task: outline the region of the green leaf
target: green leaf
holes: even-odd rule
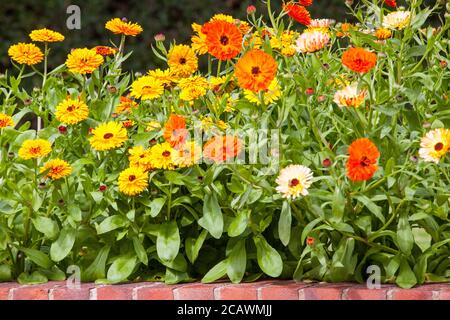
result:
[[[36,264],[41,267],[46,268],[50,268],[54,264],[53,263],[46,254],[38,250],[29,248],[25,248],[21,247],[20,251],[24,252],[27,257]]]
[[[59,230],[58,224],[56,222],[49,218],[40,216],[38,216],[32,220],[33,224],[36,229],[37,230],[42,233],[49,239],[53,240],[58,236]]]
[[[413,228],[412,231],[413,237],[416,244],[418,245],[422,252],[425,252],[431,245],[432,238],[430,234],[428,234],[424,228]]]
[[[0,265],[0,282],[4,282],[12,280],[12,272],[11,267],[10,265],[2,264],[4,265]]]
[[[105,278],[105,275],[106,263],[109,253],[111,247],[110,245],[106,245],[99,251],[95,259],[87,269],[83,272],[82,273],[82,277],[83,281],[93,281],[99,279]]]
[[[231,250],[227,259],[228,263],[227,264],[227,274],[230,279],[233,283],[240,283],[245,273],[246,267],[247,257],[245,245],[245,239],[241,239],[234,246],[232,250]]]
[[[113,283],[116,283],[124,281],[130,276],[134,269],[136,265],[137,260],[135,255],[131,255],[127,254],[129,255],[122,256],[116,259],[110,267],[107,273],[107,279]]]
[[[407,213],[402,213],[399,218],[399,220],[397,228],[397,241],[399,249],[406,255],[410,255],[412,249],[414,244],[414,240],[411,228],[408,219]]]
[[[141,242],[137,236],[136,236],[132,238],[133,244],[133,245],[138,258],[144,265],[147,265],[148,263],[148,257],[146,252]]]
[[[198,220],[198,224],[208,231],[216,239],[220,239],[223,231],[224,223],[221,209],[218,202],[217,197],[215,193],[206,193],[205,195],[203,209],[203,217]]]
[[[228,228],[228,235],[231,237],[236,237],[242,234],[246,229],[248,225],[251,212],[250,210],[243,210],[238,212],[237,216],[233,218]]]
[[[380,207],[367,197],[363,195],[359,195],[355,197],[359,202],[360,202],[372,213],[383,223],[385,223],[385,218],[383,214],[382,213],[381,207]]]
[[[288,201],[284,201],[282,207],[280,215],[280,217],[278,225],[278,229],[279,237],[282,243],[286,246],[289,244],[291,233],[292,218],[291,209],[290,203]]]
[[[125,226],[128,224],[128,220],[124,217],[120,215],[116,215],[108,217],[100,223],[101,224],[97,226],[97,233],[99,234],[103,234],[111,231]]]
[[[227,272],[227,259],[223,260],[217,264],[211,269],[208,272],[202,279],[201,282],[204,283],[210,283],[215,281],[225,276]]]
[[[301,236],[301,242],[302,244],[305,243],[306,238],[309,234],[314,228],[315,226],[323,220],[321,217],[319,217],[312,221],[307,224],[306,226],[303,230]]]
[[[402,259],[401,261],[399,273],[396,279],[396,284],[403,288],[409,289],[410,288],[417,284],[417,280],[415,275],[413,271],[411,269],[407,260],[406,259]]]
[[[337,186],[336,186],[333,197],[332,206],[332,212],[333,216],[337,221],[341,221],[344,215],[345,206],[346,202],[344,195],[342,193],[341,189]]]
[[[150,204],[151,211],[150,212],[150,216],[153,217],[153,218],[158,216],[162,209],[166,201],[166,198],[155,198]]]
[[[208,230],[202,230],[202,231],[199,236],[196,240],[192,238],[187,238],[186,241],[185,248],[186,254],[189,260],[192,264],[195,263],[196,260],[205,240],[208,234]]]
[[[31,274],[24,272],[20,274],[17,280],[20,284],[25,285],[38,284],[47,283],[48,279],[42,273],[38,271],[35,271]]]
[[[48,280],[55,281],[64,281],[66,278],[66,274],[55,265],[48,269],[39,269],[40,272],[44,275],[45,275]]]
[[[156,244],[157,252],[159,258],[164,261],[171,261],[176,258],[178,254],[180,246],[180,236],[178,228],[176,221],[168,222],[161,225],[159,231]]]
[[[69,226],[67,226],[62,229],[60,234],[57,240],[51,245],[50,250],[50,256],[53,261],[58,262],[64,259],[70,252],[75,242],[76,235],[77,231]]]
[[[263,272],[272,277],[278,277],[282,273],[283,265],[281,257],[277,251],[267,243],[266,239],[261,235],[253,237],[254,242],[257,249],[257,260],[260,267]]]

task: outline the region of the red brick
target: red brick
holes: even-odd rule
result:
[[[48,294],[50,289],[57,287],[57,282],[49,282],[49,283],[37,285],[26,285],[18,287],[11,289],[10,295],[12,300],[49,300]]]
[[[349,285],[325,284],[321,284],[301,289],[300,290],[300,299],[305,300],[342,300],[342,296],[344,291]]]
[[[173,290],[177,287],[175,286],[170,286],[160,283],[155,283],[153,284],[146,285],[134,288],[134,293],[135,299],[140,300],[173,300],[174,298]]]
[[[299,300],[300,297],[299,290],[309,286],[309,284],[293,282],[294,281],[278,281],[266,286],[259,289],[259,300]]]
[[[90,300],[90,289],[94,288],[96,284],[81,284],[79,288],[70,288],[66,286],[63,286],[56,288],[50,290],[49,297],[52,300]]]
[[[433,300],[433,291],[428,289],[424,289],[419,287],[418,288],[406,289],[394,289],[389,292],[388,293],[388,299],[393,300]]]
[[[443,288],[440,290],[439,291],[439,300],[450,300],[450,285],[447,286],[449,287]]]
[[[273,281],[260,281],[262,282],[250,283],[245,283],[229,285],[225,285],[214,289],[215,295],[216,300],[258,300],[258,289],[273,283]]]
[[[137,284],[133,284],[111,285],[106,285],[97,287],[97,288],[91,290],[96,290],[96,294],[92,295],[98,300],[132,300],[133,296],[133,290]]]
[[[387,296],[388,288],[383,286],[382,288],[378,289],[370,289],[364,286],[356,286],[345,290],[344,293],[343,297],[347,300],[386,300]]]
[[[0,300],[8,300],[10,290],[19,286],[20,286],[19,284],[11,282],[7,282],[5,283],[0,283]]]
[[[177,300],[214,300],[214,289],[221,284],[187,284],[189,285],[184,285],[177,288],[173,290],[174,299]]]

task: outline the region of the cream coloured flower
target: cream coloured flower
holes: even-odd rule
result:
[[[410,23],[411,19],[411,12],[409,11],[396,11],[388,14],[384,17],[383,22],[383,26],[387,28],[402,30],[403,29]]]
[[[302,53],[310,53],[318,51],[324,48],[328,43],[330,39],[330,35],[327,31],[319,29],[310,29],[312,30],[307,30],[297,39],[296,44],[296,48],[297,52]]]
[[[450,148],[450,130],[442,128],[438,128],[427,133],[421,140],[419,152],[419,155],[424,161],[429,162],[439,163],[441,157],[445,155]]]
[[[295,199],[301,196],[308,196],[308,189],[312,183],[313,174],[311,170],[307,167],[302,165],[290,165],[282,170],[276,180],[277,185],[276,189],[284,198],[291,199]]]
[[[360,90],[357,84],[353,83],[340,90],[337,91],[334,96],[334,101],[338,106],[343,107],[353,107],[357,108],[363,103],[365,99],[367,94],[367,90]]]

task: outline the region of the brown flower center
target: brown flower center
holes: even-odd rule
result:
[[[136,178],[136,176],[134,175],[130,175],[128,179],[129,179],[130,182],[134,181]]]
[[[253,66],[255,67],[252,67],[251,71],[252,75],[256,76],[257,75],[261,73],[261,71],[259,67],[257,66]]]
[[[301,182],[297,179],[296,178],[292,179],[289,183],[289,186],[292,187],[298,186],[297,185]]]
[[[440,151],[442,150],[444,146],[442,142],[438,142],[434,147],[435,151]]]
[[[365,156],[362,157],[360,162],[361,166],[365,167],[370,165],[370,159],[369,159]]]
[[[229,38],[227,36],[223,35],[222,37],[221,35],[220,42],[221,44],[225,46],[229,43]]]
[[[179,63],[182,64],[186,64],[187,60],[184,58],[180,58]]]
[[[72,105],[68,107],[67,110],[68,112],[72,112],[73,111],[75,107]]]
[[[161,154],[165,157],[169,157],[171,154],[171,152],[166,150],[167,151],[165,151]]]
[[[102,137],[105,139],[109,139],[113,137],[114,135],[111,133],[107,133]]]

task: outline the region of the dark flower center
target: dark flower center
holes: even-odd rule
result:
[[[443,148],[444,147],[443,143],[440,142],[438,143],[434,146],[435,151],[441,151]]]
[[[180,58],[179,63],[181,64],[185,64],[187,62],[185,58]]]
[[[289,186],[291,187],[295,187],[296,186],[300,183],[298,179],[295,178],[293,179],[289,182]]]
[[[220,42],[221,44],[225,46],[226,45],[229,43],[229,38],[227,36],[223,35],[222,37],[221,35]]]
[[[362,157],[360,162],[361,166],[365,167],[370,165],[370,159],[369,159],[365,156]]]
[[[105,139],[109,139],[113,137],[114,135],[111,133],[107,133],[102,137]]]
[[[165,151],[161,154],[165,157],[169,157],[171,154],[171,152],[166,150],[167,151]]]
[[[68,112],[72,112],[74,110],[74,106],[72,105],[68,107],[67,110]]]
[[[257,75],[261,72],[260,68],[257,66],[256,66],[251,69],[251,73],[256,76]]]
[[[130,175],[129,178],[130,183],[131,182],[135,180],[136,178],[136,176],[134,175]]]

